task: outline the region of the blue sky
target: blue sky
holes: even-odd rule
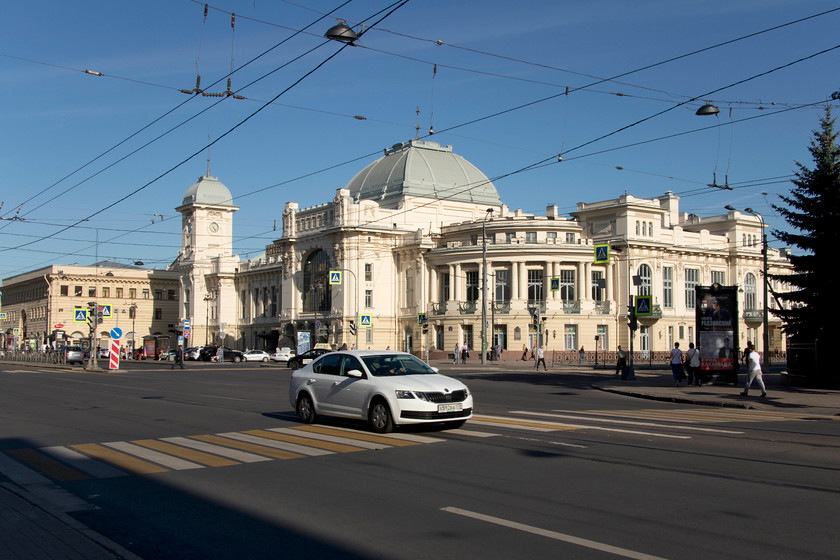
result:
[[[352,24],[375,22],[388,0],[353,0],[329,15],[341,1],[217,0],[203,17],[204,4],[187,0],[127,2],[16,2],[3,7],[6,24],[0,53],[1,121],[0,152],[0,279],[50,264],[92,264],[97,257],[163,268],[175,258],[180,245],[180,217],[174,210],[186,190],[205,172],[209,137],[210,171],[231,190],[236,205],[234,253],[252,258],[279,235],[282,209],[289,200],[306,207],[326,202],[385,147],[414,137],[417,106],[423,138],[434,125],[432,140],[450,146],[492,179],[562,154],[565,160],[494,181],[503,201],[510,207],[543,215],[547,204],[557,204],[564,214],[573,211],[577,202],[595,202],[627,194],[650,198],[671,190],[681,196],[681,210],[704,215],[723,213],[725,204],[760,211],[773,227],[786,227],[768,204],[789,189],[796,161],[812,164],[807,148],[827,98],[840,88],[836,70],[840,65],[840,10],[786,26],[782,25],[839,7],[836,2],[813,0],[736,0],[703,2],[581,0],[531,2],[412,0],[319,67],[342,46],[321,37],[339,16]],[[206,91],[224,92],[226,73],[281,43],[232,76],[232,89],[247,99],[188,96],[177,90],[194,88],[197,70]],[[717,118],[693,115],[705,98],[721,108]],[[657,63],[778,26],[783,27],[662,64]],[[734,190],[709,189],[713,176]],[[287,89],[272,105],[247,118]],[[229,12],[237,13],[232,33]]]

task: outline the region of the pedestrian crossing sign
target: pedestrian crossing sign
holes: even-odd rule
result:
[[[73,322],[78,323],[87,323],[87,314],[88,310],[84,308],[74,308],[74,315]]]
[[[112,304],[98,304],[98,309],[101,314],[101,318],[108,318],[112,317]]]
[[[370,328],[372,327],[372,322],[371,315],[369,314],[361,314],[360,317],[360,321],[359,323],[361,327]]]
[[[610,246],[607,244],[602,244],[600,245],[595,245],[594,248],[595,253],[595,257],[594,264],[608,264],[610,260],[609,256],[610,250]]]
[[[550,291],[554,292],[559,291],[560,287],[560,279],[558,278],[551,278],[550,281]]]
[[[636,316],[643,317],[652,315],[652,296],[638,296],[635,298],[636,308]]]
[[[6,312],[0,312],[0,320],[6,320],[7,316]]]
[[[342,285],[342,271],[329,271],[329,281],[330,285]]]
[[[12,330],[13,337],[14,336],[20,336],[20,328],[18,327],[14,327]]]
[[[418,326],[422,326],[423,324],[427,322],[427,315],[424,313],[418,313],[417,318],[418,316]]]

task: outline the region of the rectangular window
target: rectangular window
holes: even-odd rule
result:
[[[78,297],[82,297],[83,295],[83,287],[81,286],[74,286],[74,296]]]
[[[694,327],[690,326],[688,328],[688,338],[689,342],[694,342]]]
[[[713,284],[715,283],[723,285],[725,284],[725,271],[711,271],[711,280]]]
[[[130,288],[129,291],[129,298],[132,299],[136,299],[137,295],[136,297],[137,291],[136,293],[136,288]]]
[[[567,232],[566,235],[566,243],[569,244],[574,244],[575,242],[575,234],[572,232]]]
[[[466,271],[466,300],[469,302],[476,302],[479,296],[479,275],[478,271]]]
[[[478,245],[478,235],[476,234],[470,236],[470,245],[474,245],[472,246]]]
[[[96,298],[96,287],[89,287],[88,290],[88,297],[91,298]]]
[[[67,285],[61,285],[60,288],[60,295],[63,296],[69,296],[69,286]]]
[[[510,269],[501,269],[495,271],[494,275],[495,277],[495,291],[494,295],[495,301],[506,303],[510,301],[511,290],[510,279]]]
[[[415,305],[414,292],[414,268],[412,267],[406,270],[405,279],[405,297],[406,299],[405,304],[407,307],[411,307]]]
[[[164,298],[164,290],[160,289],[156,289],[154,292],[154,299],[157,300],[163,300]]]
[[[596,330],[598,338],[596,344],[597,350],[604,350],[609,348],[608,333],[608,325],[597,325]]]
[[[555,240],[556,242],[557,236],[557,232],[547,232],[546,235],[547,240]]]
[[[162,308],[155,308],[154,313],[154,317],[157,321],[158,320],[162,319]]]
[[[174,290],[168,290],[167,293],[168,300],[173,301],[177,301],[178,297],[177,296],[177,292]]]
[[[510,244],[515,236],[515,233],[511,232],[506,232],[505,235],[505,243]]]
[[[673,267],[663,267],[663,306],[666,308],[673,308]]]
[[[102,290],[102,296],[103,298],[107,298],[110,297],[110,287],[103,287]]]
[[[364,268],[364,280],[367,282],[372,282],[373,270],[373,265],[370,263],[365,263]]]
[[[542,303],[544,300],[544,289],[543,282],[544,272],[541,268],[536,270],[527,270],[528,284],[528,303]]]
[[[577,339],[577,325],[564,325],[564,350],[575,350],[578,348]]]
[[[575,284],[576,274],[576,270],[561,270],[560,275],[560,291],[561,299],[565,301],[576,301],[576,288]]]
[[[684,340],[685,338],[685,327],[682,325],[680,325],[678,329],[679,331],[679,340]]]
[[[148,289],[143,289],[142,292],[142,299],[149,299],[150,297],[150,290]]]
[[[116,298],[120,298],[120,299],[124,297],[124,289],[122,288],[116,288]]]
[[[277,286],[273,286],[271,293],[271,317],[278,317],[278,291]]]
[[[440,274],[440,286],[441,302],[449,301],[450,297],[450,275],[448,272]]]
[[[240,318],[247,318],[247,298],[245,290],[241,290],[240,297]]]
[[[685,271],[685,291],[686,309],[694,309],[696,306],[696,298],[695,289],[699,284],[699,269],[687,269]]]
[[[537,242],[537,232],[526,232],[526,243],[531,244],[536,244]]]
[[[128,308],[129,313],[129,317],[130,319],[134,319],[136,318],[136,314],[137,308],[135,305],[133,305]]]
[[[604,280],[604,272],[599,270],[597,271],[593,270],[591,273],[592,289],[592,299],[596,302],[604,302],[604,295],[605,287],[600,287]]]
[[[364,304],[366,308],[372,308],[373,291],[371,290],[365,290],[364,300]]]

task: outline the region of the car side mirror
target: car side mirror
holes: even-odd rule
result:
[[[356,369],[352,369],[345,372],[346,376],[348,377],[355,378],[359,379],[364,378],[364,373],[360,370]]]
[[[431,367],[431,368],[435,373],[439,373],[439,368],[435,367]]]

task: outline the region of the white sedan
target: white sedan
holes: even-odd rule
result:
[[[313,423],[318,415],[333,416],[366,420],[374,432],[387,433],[398,425],[441,422],[448,428],[457,428],[472,417],[473,399],[467,387],[458,380],[438,374],[438,370],[429,366],[414,356],[406,353],[363,350],[329,352],[292,373],[290,384],[289,399],[301,421],[305,423]]]
[[[287,363],[295,353],[291,348],[287,347],[283,347],[278,349],[275,353],[271,355],[271,360],[276,362],[280,362]]]
[[[244,353],[244,360],[249,361],[268,362],[271,356],[267,352],[259,350],[251,350]]]

